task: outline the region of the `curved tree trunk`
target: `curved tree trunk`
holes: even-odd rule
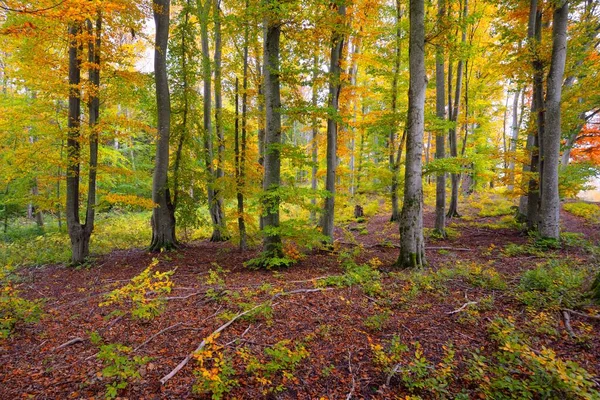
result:
[[[316,111],[318,104],[318,91],[317,78],[319,69],[318,68],[318,48],[313,57],[313,66],[312,89],[311,104],[313,108],[311,123],[312,127],[311,146],[311,160],[312,164],[311,173],[311,188],[313,191],[313,195],[311,202],[312,207],[310,214],[310,220],[313,224],[317,224],[317,211],[316,213],[317,201],[315,196],[318,185],[317,183],[318,161],[318,123],[316,115]]]
[[[558,187],[558,176],[561,134],[561,102],[562,84],[566,60],[567,44],[568,1],[564,1],[554,10],[553,23],[553,44],[550,69],[547,82],[547,92],[545,104],[546,114],[546,123],[543,142],[543,172],[541,184],[540,213],[540,221],[538,227],[540,236],[559,240],[559,219],[560,203]]]
[[[168,82],[166,58],[169,32],[170,13],[170,0],[154,0],[154,18],[156,26],[155,51],[154,63],[158,122],[158,140],[156,151],[155,167],[153,178],[152,195],[154,206],[152,218],[152,241],[150,247],[151,251],[167,250],[176,246],[174,207],[172,203],[168,185],[170,120],[170,98]]]
[[[422,160],[424,125],[424,112],[425,92],[427,81],[425,70],[425,28],[424,21],[425,13],[424,0],[410,0],[410,30],[409,53],[409,69],[410,73],[408,97],[409,101],[407,125],[407,138],[404,200],[400,222],[400,255],[396,265],[403,267],[420,267],[426,264],[423,231],[423,201],[422,178]]]

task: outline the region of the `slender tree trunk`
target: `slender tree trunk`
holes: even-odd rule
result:
[[[359,32],[354,39],[353,47],[352,62],[350,73],[350,82],[353,92],[352,104],[353,120],[354,124],[351,128],[350,153],[350,162],[349,164],[351,177],[350,188],[350,195],[354,198],[356,191],[356,136],[357,128],[356,130],[358,104],[356,92],[358,71],[358,56],[360,53],[360,47],[361,39],[359,30]]]
[[[409,103],[407,125],[407,137],[404,199],[399,229],[400,233],[400,255],[396,265],[403,267],[420,267],[426,264],[423,231],[423,201],[422,178],[422,160],[424,125],[424,114],[425,92],[427,81],[425,70],[425,23],[425,9],[424,0],[410,0],[409,76],[409,90],[408,97]]]
[[[266,128],[264,134],[264,161],[263,196],[262,200],[263,212],[262,220],[264,237],[263,244],[263,251],[265,260],[283,258],[283,253],[279,222],[281,167],[280,149],[281,143],[281,108],[280,85],[280,46],[281,24],[273,14],[278,6],[278,0],[268,0],[266,5],[269,9],[264,22],[264,99],[266,115]]]
[[[445,107],[445,89],[444,56],[444,46],[441,44],[436,47],[436,115],[440,121],[445,121],[446,116]],[[446,237],[445,225],[446,223],[445,206],[446,198],[446,172],[441,172],[436,175],[436,192],[435,231],[438,235],[444,238]],[[445,127],[441,131],[436,133],[436,159],[441,159],[445,158]],[[446,10],[445,0],[438,0],[438,29],[442,30],[442,23]]]
[[[541,182],[540,221],[538,228],[541,236],[558,240],[560,232],[559,222],[560,202],[558,188],[558,175],[560,152],[561,130],[561,102],[562,84],[566,60],[567,46],[568,1],[564,1],[555,8],[553,19],[553,44],[550,69],[547,82],[547,92],[545,104],[547,122],[544,133],[543,146],[543,178]]]
[[[215,44],[214,55],[214,86],[215,108],[215,129],[217,136],[218,147],[217,148],[217,161],[215,191],[215,211],[218,215],[218,238],[213,233],[214,241],[220,241],[227,240],[228,236],[226,230],[226,226],[223,194],[220,189],[223,184],[224,170],[223,166],[224,162],[225,143],[222,116],[222,75],[221,71],[222,55],[221,25],[220,4],[220,0],[213,0],[214,26],[214,40]]]
[[[183,148],[188,132],[188,115],[190,110],[189,93],[189,87],[188,64],[187,58],[188,48],[185,31],[181,33],[181,64],[182,72],[181,76],[183,89],[183,107],[181,111],[182,115],[180,134],[175,154],[175,158],[173,172],[174,185],[173,186],[173,207],[176,209],[178,205],[178,201],[179,193],[182,189],[179,182],[181,161]],[[190,7],[189,0],[187,0],[186,5],[183,10],[184,14],[184,25],[187,27],[189,23],[189,19]],[[132,166],[134,159],[132,155]]]
[[[337,124],[339,104],[339,96],[341,88],[341,68],[340,64],[344,42],[344,36],[336,26],[332,35],[330,66],[329,102],[330,114],[327,120],[327,159],[326,188],[328,195],[325,201],[323,212],[322,228],[322,232],[329,242],[333,242],[334,226],[335,200],[335,192],[337,161]],[[338,24],[343,24],[346,13],[345,3],[337,6],[338,15],[339,17]]]
[[[168,43],[170,16],[170,0],[154,0],[153,6],[155,23],[156,27],[154,64],[158,123],[158,142],[156,148],[155,166],[153,175],[152,196],[154,204],[152,219],[152,239],[150,247],[151,251],[167,250],[176,247],[177,243],[175,233],[175,217],[168,184],[170,122],[170,98],[168,82],[166,57]]]
[[[400,0],[396,0],[396,33],[395,50],[394,67],[391,94],[391,111],[393,115],[392,124],[389,136],[389,167],[392,173],[390,190],[391,194],[392,214],[389,220],[393,222],[399,221],[400,215],[398,200],[398,170],[396,166],[400,161],[395,159],[397,128],[397,123],[396,119],[397,111],[398,84],[400,68],[401,48],[401,42],[402,32],[400,23],[401,21],[401,4]]]
[[[512,120],[510,134],[510,142],[508,145],[508,150],[510,154],[511,159],[508,166],[509,177],[508,188],[510,191],[514,190],[514,186],[515,178],[514,174],[515,172],[515,154],[518,140],[519,128],[520,129],[518,115],[519,117],[519,98],[522,89],[518,88],[516,93],[514,95],[512,107]]]
[[[313,192],[313,196],[311,199],[311,203],[312,207],[310,215],[310,219],[313,224],[317,224],[317,216],[316,210],[317,206],[316,201],[317,180],[318,164],[318,121],[316,116],[318,103],[318,87],[317,82],[319,62],[318,55],[318,48],[313,57],[313,71],[312,88],[311,105],[313,109],[312,114],[312,118],[311,157],[312,166],[311,173],[311,188]]]
[[[449,141],[451,156],[456,158],[458,154],[457,122],[459,113],[463,73],[463,60],[462,58],[458,60],[456,80],[455,95],[453,104],[449,104],[450,120],[456,124],[449,130]],[[458,212],[458,198],[460,179],[460,173],[453,173],[451,176],[451,196],[449,208],[447,215],[448,218],[456,217],[460,218],[460,214]],[[464,0],[464,7],[462,11],[461,20],[464,22],[467,16],[468,8],[468,4],[467,0]],[[466,42],[466,26],[462,28],[461,43],[463,46]],[[449,98],[451,98],[451,87],[449,87]],[[448,67],[451,68],[451,62]],[[451,79],[450,74],[448,79]]]

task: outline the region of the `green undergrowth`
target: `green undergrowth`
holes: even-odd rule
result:
[[[563,209],[568,212],[572,214],[583,218],[587,221],[591,223],[600,223],[600,205],[592,203],[582,202],[574,202],[570,203],[563,203]]]

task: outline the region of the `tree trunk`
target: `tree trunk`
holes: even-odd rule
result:
[[[150,247],[151,251],[167,250],[176,247],[175,224],[174,208],[171,199],[168,183],[169,153],[170,119],[170,98],[167,73],[167,66],[166,59],[169,33],[170,11],[170,0],[154,0],[153,8],[156,27],[154,64],[158,123],[158,142],[156,148],[155,166],[153,175],[152,196],[154,204],[152,219],[152,239]]]
[[[453,127],[449,131],[449,141],[451,156],[455,158],[458,156],[457,131],[456,122],[458,121],[458,117],[460,106],[463,72],[463,60],[462,58],[458,60],[455,92],[455,96],[453,104],[449,104],[449,112],[450,116],[449,120],[455,123]],[[460,180],[460,173],[453,173],[451,176],[451,196],[449,208],[447,215],[448,218],[456,217],[460,218],[460,214],[458,212],[458,196]],[[468,5],[467,0],[464,0],[464,7],[462,11],[461,19],[464,23],[467,17]],[[466,24],[463,28],[461,36],[461,44],[464,45],[466,41]],[[451,87],[449,87],[449,98],[451,98]],[[451,69],[452,63],[449,63],[449,69]],[[451,79],[451,75],[449,73],[449,80]]]
[[[510,154],[511,159],[508,166],[509,178],[508,186],[508,190],[514,190],[515,175],[514,177],[515,169],[515,156],[518,139],[519,129],[520,128],[518,116],[519,114],[519,98],[521,91],[520,86],[514,96],[512,108],[512,119],[510,135],[510,142],[508,146],[508,150]]]
[[[424,21],[425,13],[424,0],[410,0],[409,76],[407,138],[404,199],[400,223],[400,255],[396,265],[403,267],[420,267],[426,264],[423,230],[423,201],[422,178],[422,160],[424,125],[424,112],[425,92],[427,81],[425,70],[425,28]]]
[[[541,41],[541,33],[542,13],[537,6],[537,0],[532,0],[531,2],[529,27],[528,31],[529,47],[532,53],[532,64],[534,72],[533,79],[533,88],[532,115],[535,116],[535,125],[535,129],[529,130],[533,136],[531,150],[531,159],[529,171],[531,175],[528,186],[527,213],[527,230],[536,230],[538,223],[539,201],[540,196],[539,187],[541,176],[535,176],[541,171],[539,155],[542,144],[540,141],[543,136],[545,126],[544,121],[543,70],[542,60],[539,57],[539,52],[538,48]]]
[[[224,161],[225,143],[222,116],[222,75],[221,71],[222,53],[221,28],[220,0],[213,0],[214,26],[214,40],[215,44],[214,57],[214,86],[215,108],[215,129],[217,136],[218,145],[217,150],[217,161],[215,191],[215,211],[218,215],[218,234],[213,241],[223,241],[228,239],[226,228],[225,214],[223,194],[220,189],[223,185],[222,181],[224,176]]]
[[[400,215],[398,200],[398,169],[395,165],[399,164],[400,159],[395,160],[397,128],[396,118],[397,110],[398,84],[400,68],[401,48],[401,42],[402,32],[400,23],[401,21],[401,4],[400,0],[396,0],[396,33],[395,50],[394,67],[391,94],[391,111],[393,115],[392,124],[389,135],[389,167],[391,171],[391,184],[390,188],[391,194],[392,213],[390,219],[391,222],[399,221]]]
[[[317,82],[319,62],[318,55],[318,48],[313,57],[313,69],[312,90],[311,105],[313,109],[312,114],[312,118],[311,157],[312,166],[311,173],[311,188],[313,192],[313,196],[311,199],[312,208],[310,214],[310,219],[313,224],[317,224],[317,219],[316,210],[317,206],[316,201],[317,180],[318,164],[318,121],[316,116],[318,103],[318,89]]]
[[[328,193],[323,209],[322,230],[323,235],[327,237],[328,242],[333,243],[334,225],[335,201],[335,192],[337,161],[337,123],[339,103],[339,96],[341,88],[341,68],[340,64],[344,42],[344,36],[340,28],[334,26],[334,31],[332,35],[330,63],[329,103],[330,113],[327,120],[327,158],[326,189]],[[337,24],[343,24],[346,12],[345,4],[340,4],[337,8],[339,18]]]
[[[540,220],[538,228],[541,236],[559,240],[559,222],[560,202],[558,188],[558,175],[560,152],[561,130],[561,102],[562,84],[565,66],[567,47],[568,1],[563,1],[563,3],[555,9],[553,19],[553,44],[550,69],[547,82],[547,92],[545,104],[547,122],[544,133],[543,144],[543,179],[541,183]]]
[[[441,44],[436,47],[436,115],[440,121],[445,121],[446,115],[445,106],[444,48]],[[446,223],[445,209],[446,193],[446,172],[439,172],[436,177],[436,192],[435,231],[438,235],[444,238],[446,237],[445,225]],[[436,148],[435,159],[441,159],[445,158],[445,128],[436,134]],[[445,0],[438,0],[438,29],[442,30],[442,21],[446,12],[446,7]]]
[[[279,219],[281,172],[280,148],[281,144],[281,109],[280,86],[280,44],[281,24],[275,16],[271,15],[279,5],[277,0],[268,0],[267,5],[269,9],[264,22],[264,99],[266,115],[266,128],[264,134],[264,159],[263,196],[262,200],[263,212],[262,220],[264,237],[263,242],[263,251],[265,260],[283,258],[283,252],[279,226]]]

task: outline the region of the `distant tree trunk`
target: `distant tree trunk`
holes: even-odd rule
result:
[[[170,121],[170,98],[168,82],[166,57],[168,43],[170,16],[170,0],[154,0],[153,8],[156,28],[154,65],[156,90],[158,125],[158,142],[156,148],[155,164],[152,189],[152,196],[154,204],[152,219],[152,239],[150,247],[151,251],[167,250],[176,247],[177,243],[175,233],[175,222],[174,207],[172,203],[168,183],[169,153]]]
[[[422,160],[424,125],[424,114],[425,92],[427,81],[425,70],[425,26],[424,22],[425,14],[424,0],[410,0],[409,71],[409,80],[407,132],[407,137],[404,199],[400,223],[400,255],[396,265],[403,267],[420,267],[426,264],[423,230],[423,201],[422,178]]]
[[[533,79],[532,122],[535,121],[534,129],[530,129],[530,134],[533,136],[531,140],[531,160],[529,170],[531,175],[528,186],[527,207],[526,217],[528,230],[533,230],[537,228],[538,221],[539,201],[539,178],[534,175],[539,172],[540,137],[543,137],[544,127],[544,114],[543,75],[543,66],[542,61],[539,56],[538,44],[541,43],[541,35],[542,13],[537,6],[537,0],[531,0],[528,34],[529,48],[532,53],[532,64],[534,72]]]
[[[332,35],[330,65],[329,102],[330,114],[327,120],[327,159],[326,188],[328,195],[325,201],[323,212],[322,227],[322,232],[327,238],[328,242],[333,242],[335,203],[335,192],[337,161],[337,125],[339,102],[339,96],[341,88],[341,68],[340,64],[344,42],[344,36],[336,26]],[[339,19],[338,24],[342,24],[346,14],[346,6],[342,2],[337,8]]]
[[[456,122],[458,121],[458,117],[460,106],[463,72],[463,61],[462,56],[457,63],[457,71],[455,93],[455,98],[453,104],[449,104],[449,112],[450,116],[449,120],[456,124],[449,130],[449,141],[451,156],[455,158],[458,156],[458,143]],[[458,212],[458,195],[460,180],[460,173],[453,173],[451,176],[451,196],[449,208],[447,215],[448,218],[456,217],[460,218],[460,214]],[[467,17],[468,5],[467,0],[464,0],[464,7],[462,11],[461,19],[464,23]],[[464,26],[462,30],[461,39],[461,44],[466,43],[466,26]],[[451,98],[451,87],[449,87],[449,98]],[[449,70],[452,66],[452,63],[449,63]],[[449,79],[451,79],[451,75],[449,73]]]
[[[215,108],[215,128],[218,142],[217,153],[216,183],[215,192],[215,210],[218,215],[218,237],[213,241],[222,241],[228,239],[226,228],[225,214],[223,194],[220,189],[223,183],[224,171],[223,165],[224,161],[225,144],[222,113],[223,108],[222,103],[222,75],[221,71],[222,55],[220,0],[213,0],[214,26],[214,40],[215,44],[214,55],[214,86]]]
[[[510,191],[514,190],[515,175],[515,156],[516,148],[518,140],[519,128],[520,129],[518,115],[519,117],[519,97],[522,89],[519,87],[514,95],[512,107],[512,120],[510,134],[510,142],[508,146],[508,149],[511,154],[511,159],[508,166],[509,177],[508,188]]]
[[[41,211],[35,206],[33,202],[28,205],[28,218],[35,220],[36,224],[39,229],[43,229],[43,216]],[[35,176],[32,181],[31,194],[33,198],[34,202],[39,194],[38,180]],[[35,141],[34,135],[29,137],[30,144],[34,145]],[[35,98],[35,92],[32,97]]]
[[[402,30],[400,25],[401,19],[401,4],[400,0],[396,0],[396,35],[395,48],[394,67],[391,94],[391,111],[393,115],[392,124],[389,135],[389,167],[392,173],[390,191],[391,196],[392,212],[390,219],[391,222],[399,221],[400,215],[398,200],[398,187],[399,159],[395,160],[396,145],[395,145],[397,133],[397,123],[396,118],[397,110],[398,84],[400,68]]]
[[[564,1],[555,8],[553,19],[553,44],[550,69],[547,82],[547,92],[545,104],[547,122],[544,133],[543,144],[543,171],[541,185],[539,232],[541,236],[558,240],[560,232],[559,222],[560,202],[558,188],[558,175],[560,152],[561,130],[561,101],[562,85],[566,60],[567,46],[568,1]]]
[[[262,220],[264,236],[263,245],[263,253],[266,259],[283,257],[282,243],[279,228],[279,219],[281,172],[280,148],[281,144],[281,109],[280,86],[280,46],[281,24],[276,17],[270,14],[275,13],[278,6],[278,0],[267,0],[268,12],[264,22],[264,99],[266,114],[266,127],[264,135],[264,160],[263,197],[262,201],[263,211],[263,216]]]
[[[311,105],[313,109],[311,121],[312,126],[311,149],[311,160],[312,164],[311,177],[311,188],[313,192],[313,196],[311,200],[312,210],[311,208],[310,219],[313,224],[317,224],[316,206],[316,191],[318,186],[317,183],[318,161],[318,121],[316,115],[318,103],[318,89],[317,80],[319,68],[318,52],[316,49],[313,58],[313,67],[312,88]]]
[[[249,36],[249,29],[246,24],[244,34],[243,64],[242,101],[241,148],[241,153],[238,149],[235,153],[239,152],[238,185],[237,197],[238,203],[238,223],[240,239],[239,247],[242,251],[247,249],[247,236],[245,224],[244,197],[243,192],[245,185],[246,144],[247,126],[247,116],[248,98],[247,94],[248,88],[248,58]],[[247,11],[249,8],[249,0],[246,0],[245,5]],[[237,110],[237,88],[236,89],[236,114]],[[236,125],[238,119],[236,117]],[[237,86],[237,78],[236,85]]]
[[[353,47],[352,62],[350,73],[350,85],[354,93],[352,103],[353,111],[352,109],[354,123],[351,129],[350,150],[350,160],[349,165],[351,177],[350,188],[350,195],[354,198],[356,191],[356,133],[357,111],[357,97],[356,92],[358,69],[358,56],[360,53],[360,46],[361,40],[359,32],[354,39]]]
[[[444,46],[441,44],[436,47],[436,115],[441,121],[445,121],[446,116],[445,107],[445,89],[444,56]],[[446,223],[445,206],[446,198],[446,172],[441,172],[436,175],[436,192],[435,231],[438,235],[444,238],[446,237],[445,225]],[[441,159],[445,158],[445,127],[441,131],[436,134],[436,159]],[[438,0],[438,29],[442,30],[442,23],[446,10],[445,0]]]

